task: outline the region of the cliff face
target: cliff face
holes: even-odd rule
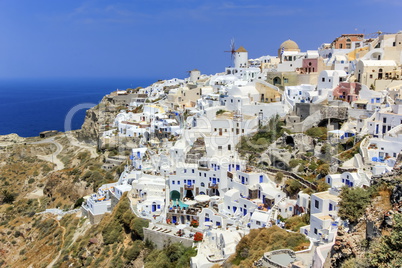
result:
[[[85,119],[83,124],[81,128],[77,133],[77,137],[78,139],[87,143],[94,144],[94,145],[98,143],[99,136],[103,131],[107,130],[107,128],[113,124],[114,119],[117,114],[118,110],[116,105],[114,105],[109,101],[107,97],[104,97],[100,103],[96,106],[88,110],[87,110]]]
[[[354,226],[348,231],[341,228],[338,231],[335,243],[331,249],[324,265],[325,268],[345,267],[399,267],[392,264],[387,264],[387,262],[381,263],[381,258],[377,258],[376,260],[372,260],[373,256],[378,256],[378,252],[382,250],[378,245],[386,244],[388,239],[393,232],[398,232],[397,228],[394,231],[395,223],[395,215],[402,213],[402,184],[397,185],[393,184],[385,184],[387,187],[380,190],[378,194],[367,208],[364,214]],[[389,261],[395,261],[397,258],[392,257],[393,252],[388,252],[389,256]],[[392,177],[396,181],[400,181],[400,178]],[[401,249],[394,250],[397,252]]]

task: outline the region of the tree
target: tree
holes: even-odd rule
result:
[[[317,169],[317,170],[321,176],[322,177],[324,177],[329,174],[330,168],[329,164],[324,164],[320,165]]]
[[[280,183],[282,182],[284,175],[282,172],[277,172],[275,178],[275,182]]]
[[[141,239],[145,238],[144,237],[143,227],[147,228],[149,226],[149,222],[147,220],[137,217],[131,221],[131,223],[130,228],[135,236],[136,236]]]
[[[390,235],[386,235],[380,238],[379,242],[373,245],[372,250],[368,255],[367,259],[372,266],[377,267],[402,267],[402,214],[394,214],[394,219],[395,223],[391,232]]]
[[[15,201],[15,197],[14,194],[11,193],[7,190],[3,190],[3,203],[6,203],[11,204]]]
[[[83,197],[79,197],[81,198],[77,199],[74,205],[74,208],[80,207],[84,201],[84,198]]]
[[[286,179],[285,185],[286,185],[285,189],[289,196],[293,196],[295,195],[301,190],[302,186],[297,180],[293,179],[288,179],[287,181]]]
[[[326,143],[321,147],[320,152],[322,154],[330,154],[331,150],[331,146],[328,144]]]
[[[352,223],[356,223],[363,214],[366,208],[370,201],[371,193],[363,188],[351,188],[344,186],[342,189],[340,196],[341,199],[339,203],[339,210],[338,214],[343,220],[347,219]]]
[[[135,241],[134,241],[133,245],[125,251],[123,256],[126,258],[127,262],[129,262],[136,259],[139,255],[143,247],[142,241],[138,240],[137,240]]]

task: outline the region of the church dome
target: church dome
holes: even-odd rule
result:
[[[278,50],[278,57],[280,58],[284,50],[285,51],[293,51],[300,52],[299,45],[298,47],[297,43],[289,39],[289,40],[284,41],[280,46]]]
[[[287,40],[280,45],[279,49],[285,48],[283,49],[286,51],[290,51],[299,50],[299,45],[298,47],[297,43],[292,40],[288,39],[290,40]]]

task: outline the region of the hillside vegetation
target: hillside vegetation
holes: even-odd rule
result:
[[[252,229],[249,234],[242,238],[236,247],[236,253],[229,258],[225,267],[235,267],[244,268],[252,267],[253,263],[261,258],[265,252],[281,249],[291,249],[296,251],[308,248],[310,243],[303,234],[288,232],[276,226],[268,228]]]

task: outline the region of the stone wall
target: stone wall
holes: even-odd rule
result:
[[[191,247],[193,243],[193,239],[192,239],[176,236],[171,233],[164,233],[146,228],[143,228],[144,234],[144,240],[148,240],[153,242],[155,245],[157,249],[162,249],[166,246],[173,243],[180,243],[184,245],[186,247]]]

